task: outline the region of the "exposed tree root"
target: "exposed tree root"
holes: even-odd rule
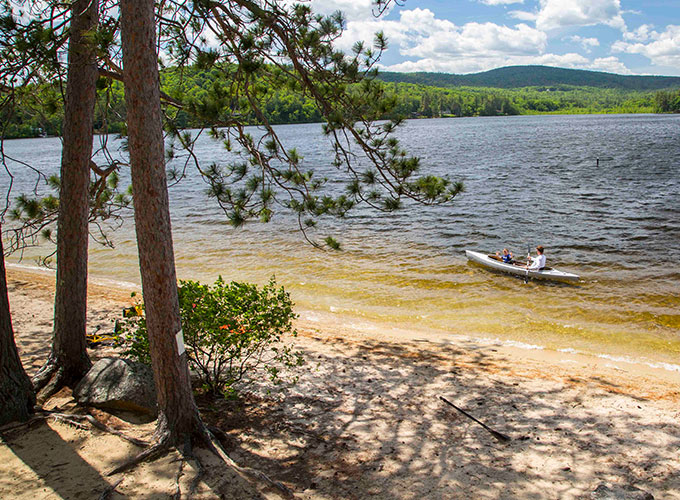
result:
[[[173,496],[173,500],[180,500],[183,498],[191,499],[193,496],[201,480],[205,475],[205,469],[199,458],[193,454],[190,440],[186,440],[182,454],[182,455],[178,460],[180,464],[175,479],[175,492]],[[191,460],[194,462],[197,471],[190,484],[189,489],[185,496],[182,495],[180,480],[184,473],[184,465]]]
[[[133,444],[140,447],[147,447],[150,443],[147,441],[132,437],[127,435],[122,432],[107,425],[98,420],[93,416],[89,414],[84,416],[88,422],[90,422],[92,425],[101,430],[115,435]]]
[[[270,478],[262,472],[253,468],[240,466],[226,453],[221,444],[206,427],[193,438],[215,455],[227,466],[232,469],[249,482],[262,483],[276,491],[285,498],[294,498],[291,490],[283,484]],[[173,447],[170,443],[170,433],[163,433],[157,443],[126,462],[105,474],[110,476],[127,471],[144,462],[156,459],[170,452]],[[196,463],[198,471],[196,475],[192,480],[187,498],[191,498],[205,474],[205,467],[200,458],[193,453],[191,439],[187,439],[182,449],[177,448],[182,456],[176,478],[176,488],[173,498],[182,498],[180,482],[184,469],[184,464],[191,459]],[[225,435],[222,431],[216,428],[210,429],[224,437]]]
[[[98,500],[108,500],[111,496],[117,487],[121,484],[125,477],[121,477],[114,483],[108,486],[101,494],[98,498]]]
[[[27,427],[31,427],[44,420],[45,417],[41,415],[33,415],[30,419],[24,422],[13,422],[0,427],[0,434],[13,432],[13,431]]]
[[[81,428],[88,428],[81,422],[85,421],[89,423],[94,427],[103,431],[117,436],[135,445],[143,448],[148,447],[150,443],[146,441],[126,435],[126,434],[103,423],[90,414],[86,414],[82,415],[78,414],[68,414],[52,412],[41,410],[44,414],[57,420]]]
[[[29,421],[18,423],[13,423],[0,428],[0,432],[11,432],[24,427],[30,427],[48,418],[52,418],[57,421],[77,428],[86,430],[88,427],[84,422],[91,424],[94,427],[105,432],[115,435],[137,446],[145,448],[150,444],[150,442],[129,436],[122,432],[103,423],[90,414],[69,414],[50,411],[49,410],[39,409],[36,414]]]
[[[87,430],[88,426],[82,422],[82,419],[74,418],[73,419],[73,415],[56,413],[51,414],[45,417],[51,417],[56,421],[70,426],[79,429],[83,430]]]
[[[76,362],[64,363],[55,355],[53,350],[48,359],[32,379],[32,383],[39,403],[43,403],[55,394],[65,387],[74,387],[82,379],[92,366],[91,362],[86,353]]]
[[[65,370],[50,358],[40,369],[37,374],[33,377],[32,381],[38,402],[42,404],[64,387],[66,386]]]
[[[183,472],[184,464],[190,460],[194,461],[197,472],[190,484],[190,486],[185,498],[192,498],[201,480],[205,474],[205,469],[199,458],[193,454],[191,439],[184,440],[185,441],[182,453],[182,457],[180,460],[180,467],[176,479],[176,490],[174,498],[178,500],[182,498],[182,494],[181,490],[180,481]]]
[[[146,441],[128,436],[121,432],[103,423],[90,414],[81,415],[61,413],[41,410],[40,413],[27,422],[3,427],[2,432],[8,432],[34,424],[47,418],[52,418],[59,422],[85,430],[89,428],[88,424],[103,431],[117,436],[129,442],[146,449],[136,456],[108,472],[107,477],[127,471],[144,462],[156,459],[168,453],[173,448],[170,444],[169,433],[163,434],[156,444],[149,447],[150,443]],[[293,492],[283,484],[270,478],[259,470],[239,465],[228,455],[215,435],[224,440],[228,439],[226,434],[217,427],[204,428],[204,432],[195,437],[208,450],[218,457],[227,466],[235,471],[242,477],[250,482],[263,483],[277,492],[285,498],[293,498]],[[191,498],[197,489],[200,482],[206,475],[206,468],[198,456],[193,453],[191,440],[187,439],[182,449],[178,448],[182,456],[176,478],[176,488],[173,498],[182,498],[180,480],[184,472],[185,463],[190,460],[194,462],[197,472],[191,482],[186,498]],[[104,491],[98,499],[107,500],[124,478],[120,479]]]
[[[200,461],[201,460],[195,460],[196,464],[198,470],[196,475],[194,477],[191,482],[188,494],[188,498],[191,498],[195,492],[201,480],[205,475],[205,469]]]
[[[181,500],[181,489],[180,480],[182,476],[183,472],[184,465],[187,461],[183,458],[179,460],[179,466],[178,471],[175,478],[175,492],[173,496],[173,500]]]
[[[209,433],[214,448],[217,454],[224,462],[250,481],[261,481],[277,491],[286,498],[294,498],[293,493],[290,489],[280,482],[273,480],[259,470],[248,467],[244,467],[239,465],[232,459],[228,455],[223,449],[221,443]],[[226,437],[225,433],[219,429],[214,427],[210,427],[210,431],[224,438]]]
[[[106,473],[107,476],[111,476],[131,469],[140,464],[146,461],[155,459],[168,453],[172,448],[167,437],[148,448],[136,456],[117,467]]]

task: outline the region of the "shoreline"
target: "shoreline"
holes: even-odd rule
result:
[[[628,356],[615,356],[603,353],[594,353],[582,352],[572,349],[554,349],[541,345],[531,344],[516,340],[488,336],[473,336],[457,333],[446,333],[439,330],[423,327],[415,330],[346,314],[310,309],[297,309],[299,317],[295,325],[308,330],[327,330],[342,331],[346,336],[362,339],[369,338],[394,342],[416,342],[442,346],[451,345],[473,345],[475,349],[483,347],[502,350],[510,355],[513,359],[522,358],[561,364],[570,363],[582,366],[591,366],[623,372],[636,373],[645,376],[653,376],[672,383],[680,383],[680,364],[672,364],[652,360],[638,359]],[[89,276],[88,286],[93,294],[115,297],[125,308],[134,302],[130,295],[133,291],[141,297],[141,285],[129,282]],[[55,270],[13,263],[6,263],[8,275],[25,282],[33,282],[43,288],[53,290]]]
[[[497,339],[472,337],[459,334],[444,334],[428,331],[416,331],[394,327],[387,328],[370,322],[343,324],[342,318],[329,313],[323,320],[310,320],[301,313],[301,318],[297,320],[297,326],[305,336],[315,331],[319,335],[332,330],[337,338],[350,339],[356,341],[369,341],[386,342],[392,344],[409,344],[415,346],[426,346],[431,349],[440,349],[453,348],[479,352],[492,358],[504,359],[509,365],[508,370],[516,375],[545,375],[550,376],[556,372],[564,375],[571,372],[597,373],[611,380],[619,379],[620,384],[651,398],[670,398],[680,403],[680,393],[664,390],[665,384],[675,385],[680,390],[680,372],[632,360],[610,359],[605,355],[593,355],[585,353],[559,351],[541,347],[522,345],[516,342]],[[530,370],[523,367],[526,362],[532,363],[537,366]],[[645,394],[644,387],[649,389]]]
[[[481,114],[466,116],[449,114],[438,116],[412,116],[405,119],[408,120],[456,119],[467,118],[497,118],[531,116],[569,116],[612,115],[672,115],[677,113],[670,111],[657,111],[647,108],[634,111],[630,110],[624,111],[620,109],[607,109],[591,110],[588,108],[578,108],[574,111],[566,108],[554,111],[545,111],[525,110],[519,113],[513,114],[481,115]],[[7,141],[15,140],[38,139],[57,139],[61,137],[60,135],[45,135],[43,136],[11,136],[4,139]],[[301,125],[312,124],[323,125],[323,121],[300,121],[296,122],[291,122],[273,123],[274,126]],[[110,132],[104,133],[95,131],[94,137],[109,135],[118,135],[118,132]],[[507,89],[485,88],[479,87],[483,90],[509,90]],[[650,91],[636,91],[650,93],[657,92],[661,89]],[[182,129],[185,130],[196,130],[201,127]],[[256,126],[256,124],[246,125],[249,126]],[[439,86],[433,88],[441,89]]]
[[[205,421],[224,430],[229,440],[228,454],[239,464],[259,469],[295,491],[295,498],[313,500],[380,498],[400,499],[472,497],[486,499],[519,498],[585,499],[599,486],[640,488],[659,498],[680,499],[679,415],[680,379],[675,372],[639,369],[623,370],[605,359],[486,343],[462,336],[433,338],[422,332],[344,322],[343,317],[304,317],[296,325],[300,334],[294,343],[303,353],[307,363],[295,372],[300,378],[296,385],[267,386],[263,377],[250,382],[237,402],[197,400]],[[10,432],[0,436],[0,458],[8,472],[0,477],[0,498],[89,498],[120,478],[104,476],[106,471],[139,451],[115,436],[77,428],[51,420],[22,432]],[[8,280],[15,335],[26,371],[33,374],[49,354],[54,276],[48,272],[38,275],[8,268]],[[112,498],[173,495],[178,465],[174,454],[126,473]],[[88,328],[111,328],[111,322],[131,300],[129,292],[91,283],[88,298]],[[271,492],[257,490],[232,475],[218,481],[202,480],[195,498],[279,498]],[[513,438],[511,442],[501,445],[479,426],[442,404],[437,397],[444,396],[496,430]],[[147,439],[153,432],[153,424],[131,425],[103,412],[96,413],[120,424],[127,434]],[[68,389],[49,400],[50,408],[64,411],[75,408]],[[107,355],[106,348],[88,350],[93,358]],[[192,469],[186,466],[183,488],[191,481]]]

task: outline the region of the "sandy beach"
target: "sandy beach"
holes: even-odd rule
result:
[[[680,499],[680,373],[647,366],[561,352],[522,349],[466,337],[441,338],[416,331],[348,323],[342,318],[301,311],[297,326],[300,334],[295,343],[306,359],[297,385],[272,388],[256,382],[246,386],[239,401],[197,401],[206,421],[223,429],[226,452],[240,465],[255,468],[287,486],[299,499],[419,499],[588,498],[599,485],[640,488],[658,499]],[[108,477],[106,472],[140,450],[113,435],[48,419],[2,433],[0,444],[0,499],[97,498],[111,485],[118,484],[109,498],[167,498],[187,489],[197,471],[191,464],[182,468],[176,452],[126,473]],[[49,354],[54,278],[50,273],[32,273],[10,266],[8,276],[13,325],[24,367],[32,376]],[[214,459],[200,452],[211,465],[194,498],[278,498],[278,493],[222,469]],[[114,321],[131,301],[130,291],[103,284],[89,286],[89,330],[112,331]],[[93,410],[93,415],[130,435],[148,439],[155,423]],[[442,402],[440,395],[512,440],[501,443],[482,427]],[[76,408],[68,390],[64,390],[47,403],[48,408],[69,412]],[[89,351],[93,359],[111,354],[105,347]]]

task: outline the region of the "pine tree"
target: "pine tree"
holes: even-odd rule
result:
[[[114,194],[117,187],[116,164],[101,168],[92,162],[93,130],[93,116],[100,70],[97,63],[113,39],[111,19],[107,19],[107,26],[100,26],[100,0],[78,0],[72,3],[52,2],[7,2],[2,4],[0,30],[0,81],[3,99],[0,103],[3,115],[10,117],[20,109],[40,116],[63,107],[63,143],[60,175],[49,177],[32,165],[21,165],[35,171],[39,182],[45,181],[58,194],[41,197],[23,193],[18,197],[9,217],[14,220],[9,240],[9,251],[17,251],[42,239],[54,241],[53,229],[56,225],[57,271],[52,349],[49,358],[33,380],[37,391],[42,389],[41,399],[45,399],[64,386],[74,386],[91,366],[86,347],[87,271],[88,236],[92,236],[108,244],[105,233],[89,233],[89,224],[117,216],[116,209],[127,204],[126,196]],[[4,127],[0,139],[4,139]]]
[[[86,341],[87,281],[90,166],[93,140],[93,116],[98,75],[95,44],[92,37],[97,27],[99,10],[99,0],[76,0],[71,6],[71,16],[69,34],[67,83],[65,98],[64,127],[60,182],[57,242],[57,265],[53,339],[51,353],[46,363],[36,375],[33,382],[37,391],[45,389],[41,397],[47,398],[65,386],[74,387],[91,367]]]
[[[31,382],[23,368],[19,357],[14,339],[14,334],[11,320],[2,242],[0,238],[0,402],[0,426],[15,420],[27,420],[32,413],[35,402],[35,396]]]
[[[151,357],[159,408],[156,437],[161,445],[177,445],[197,434],[201,435],[203,429],[193,397],[186,355],[183,349],[176,278],[165,167],[164,143],[161,116],[160,89],[156,48],[156,29],[153,0],[121,0],[120,5],[125,94],[127,109],[128,146],[130,155],[137,241]]]

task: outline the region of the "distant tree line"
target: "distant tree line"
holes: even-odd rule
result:
[[[473,87],[446,88],[407,83],[385,83],[396,102],[396,106],[385,118],[400,116],[411,118],[494,116],[530,114],[651,113],[680,112],[680,90],[642,91],[561,85],[550,87],[527,87],[519,89],[508,89]],[[59,84],[53,84],[24,90],[30,94],[23,102],[35,103],[12,111],[11,119],[0,115],[0,123],[4,123],[4,136],[8,138],[50,136],[59,135],[62,130],[63,108]],[[191,68],[167,68],[161,72],[161,86],[166,94],[190,101],[204,102],[207,97],[229,85],[224,76],[226,72],[216,67],[206,70]],[[266,119],[272,124],[320,122],[322,115],[311,98],[283,85],[278,88],[265,88],[259,94],[260,105]],[[95,112],[95,130],[107,130],[114,133],[125,133],[126,114],[122,82],[107,82],[102,78],[99,85],[98,100]],[[196,114],[179,109],[174,121],[182,128],[194,128],[207,125],[196,118]],[[257,116],[245,116],[245,123],[257,123]]]
[[[680,89],[673,91],[660,91],[655,94],[654,102],[655,106],[655,112],[660,113],[680,113]]]
[[[572,87],[564,85],[559,87],[528,87],[520,89],[506,89],[467,87],[447,89],[404,83],[390,83],[398,101],[397,110],[405,116],[413,118],[426,117],[499,116],[525,114],[546,114],[550,113],[571,114],[610,113],[649,113],[654,111],[654,93],[647,92],[587,87]]]

